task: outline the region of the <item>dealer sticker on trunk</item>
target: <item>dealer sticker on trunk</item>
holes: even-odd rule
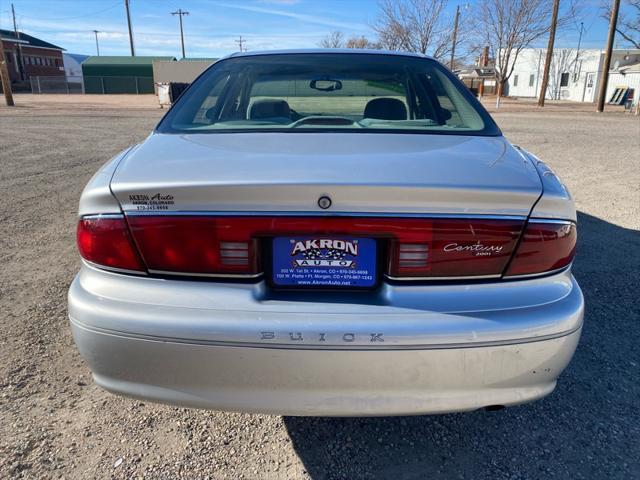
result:
[[[328,236],[316,237],[278,237],[273,239],[273,283],[280,286],[331,287],[373,287],[376,282],[376,241],[372,239]]]

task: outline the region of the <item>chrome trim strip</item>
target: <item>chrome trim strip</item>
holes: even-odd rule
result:
[[[503,276],[500,274],[483,275],[469,276],[460,276],[438,277],[396,277],[385,274],[384,273],[384,277],[391,280],[400,282],[405,281],[439,281],[448,280],[446,281],[455,280],[471,280],[494,279],[498,279]]]
[[[395,277],[384,274],[384,277],[392,280],[401,282],[404,281],[441,281],[445,280],[449,281],[456,280],[471,280],[478,279],[476,280],[489,279],[501,279],[505,281],[550,276],[567,270],[571,268],[573,262],[566,266],[558,269],[531,274],[517,275],[513,275],[509,276],[500,274],[474,276],[442,277]]]
[[[86,330],[96,333],[143,340],[196,345],[239,347],[295,350],[342,350],[379,351],[384,350],[388,351],[399,350],[433,350],[488,347],[497,346],[515,345],[550,340],[567,336],[579,331],[582,327],[584,322],[570,330],[546,335],[508,340],[442,344],[380,345],[373,347],[366,345],[350,345],[346,346],[338,345],[299,344],[293,345],[282,343],[206,340],[154,336],[101,328],[90,326],[70,316],[69,320],[77,326]]]
[[[522,220],[527,220],[527,215],[505,215],[473,214],[438,214],[434,213],[370,212],[321,211],[125,211],[125,216],[296,216],[300,217],[311,216],[323,216],[370,217],[425,218],[468,219]]]
[[[82,258],[81,257],[81,261],[86,265],[93,268],[100,270],[104,270],[115,273],[119,273],[134,274],[140,276],[148,276],[147,271],[140,271],[124,269],[119,268],[100,265]]]
[[[570,264],[564,267],[558,269],[547,271],[532,274],[516,275],[512,275],[510,276],[506,275],[502,276],[503,280],[512,280],[533,278],[545,276],[548,276],[562,272],[571,268],[573,263],[572,261]]]
[[[92,214],[84,215],[80,217],[81,220],[90,219],[111,218],[124,218],[124,214],[122,213],[106,213],[102,214]]]
[[[571,225],[575,225],[578,223],[572,220],[555,219],[543,218],[537,218],[533,217],[528,219],[529,223],[541,223],[554,224]]]
[[[417,281],[425,282],[438,281],[477,280],[497,279],[510,280],[515,280],[539,277],[556,274],[571,268],[571,265],[559,269],[532,274],[507,276],[499,274],[470,276],[430,277],[396,277],[385,274],[382,275],[387,279],[400,282]],[[211,278],[246,279],[257,279],[263,276],[265,272],[261,272],[254,274],[225,274],[221,273],[217,274],[177,272],[157,270],[149,269],[148,274],[160,275]],[[141,276],[147,276],[147,272],[123,269],[99,265],[82,258],[82,262],[91,267],[116,273],[124,273],[133,274]]]
[[[150,274],[164,275],[181,276],[195,277],[218,278],[226,278],[249,279],[254,279],[258,278],[264,274],[264,272],[260,272],[256,274],[244,274],[222,273],[197,273],[179,272],[158,270],[148,269]]]

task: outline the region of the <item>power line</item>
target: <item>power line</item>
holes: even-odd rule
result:
[[[114,8],[118,5],[120,4],[120,0],[119,0],[107,8],[106,8],[93,12],[76,16],[66,17],[59,17],[47,18],[50,20],[58,21],[67,20],[71,20],[81,18],[83,18],[103,13]]]
[[[171,15],[176,16],[176,14],[179,18],[180,34],[181,40],[182,54],[182,58],[186,58],[185,51],[184,41],[183,28],[183,20],[182,16],[189,15],[189,13],[190,12],[179,9],[176,11],[171,13]]]

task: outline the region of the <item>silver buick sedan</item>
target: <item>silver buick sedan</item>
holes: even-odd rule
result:
[[[576,211],[570,194],[549,167],[532,154],[509,143],[483,107],[453,74],[433,59],[419,55],[373,51],[303,50],[237,54],[215,63],[186,90],[145,141],[120,153],[95,173],[80,198],[77,241],[83,264],[69,291],[69,315],[74,338],[98,385],[115,393],[168,404],[220,410],[298,415],[360,416],[438,413],[504,407],[538,399],[550,393],[575,351],[583,321],[583,295],[570,271],[576,245]]]

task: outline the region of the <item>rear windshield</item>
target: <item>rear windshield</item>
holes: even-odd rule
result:
[[[499,131],[488,115],[466,88],[436,61],[416,57],[373,54],[280,54],[233,57],[219,62],[206,71],[185,93],[158,126],[158,131],[170,133],[184,132],[195,133],[238,131],[313,131],[338,130],[372,132],[395,131],[497,135]]]

